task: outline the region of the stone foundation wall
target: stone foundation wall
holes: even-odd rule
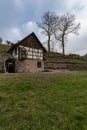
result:
[[[44,61],[42,60],[33,60],[28,59],[24,60],[20,61],[22,60],[16,60],[15,65],[15,72],[19,72],[19,73],[23,72],[27,73],[28,72],[37,72],[44,71]],[[37,68],[37,63],[38,61],[41,62],[41,68]]]

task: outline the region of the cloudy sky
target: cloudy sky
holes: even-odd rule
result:
[[[69,12],[72,14],[75,14],[77,22],[80,22],[81,24],[81,28],[79,32],[79,35],[77,36],[72,35],[68,37],[68,41],[66,45],[66,53],[73,53],[82,54],[80,55],[87,53],[87,0],[0,0],[0,37],[2,37],[4,41],[9,40],[16,42],[16,41],[21,39],[27,35],[32,32],[35,32],[39,39],[44,43],[45,41],[46,40],[44,35],[42,35],[41,30],[38,28],[36,23],[39,21],[41,21],[41,17],[44,13],[45,12],[49,10],[53,12],[55,12],[59,15]],[[61,52],[61,49],[60,48],[57,50]]]

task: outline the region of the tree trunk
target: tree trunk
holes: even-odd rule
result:
[[[48,53],[50,53],[50,34],[48,37]]]
[[[64,38],[64,34],[62,37],[62,52],[64,56],[65,54],[65,47]]]

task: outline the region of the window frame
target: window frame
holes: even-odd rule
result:
[[[37,68],[42,68],[42,64],[41,61],[37,61]]]

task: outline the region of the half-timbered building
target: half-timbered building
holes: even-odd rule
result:
[[[35,34],[36,33],[32,33],[17,43],[12,46],[8,51],[9,54],[10,52],[10,58],[6,60],[6,68],[7,72],[33,72],[44,71],[44,54],[46,51],[46,50],[41,43]]]

